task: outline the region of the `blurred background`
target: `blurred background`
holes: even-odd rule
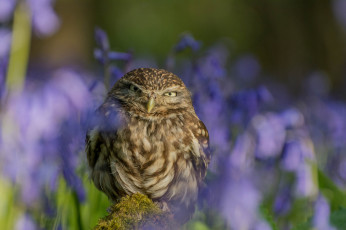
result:
[[[290,1],[282,0],[278,1],[266,0],[260,2],[253,0],[240,1],[236,0],[218,0],[212,3],[206,0],[170,1],[164,1],[158,2],[153,0],[132,2],[124,0],[114,1],[106,1],[58,0],[54,6],[61,21],[60,29],[50,37],[42,39],[35,37],[32,46],[32,60],[39,63],[46,62],[51,66],[59,66],[72,63],[81,65],[89,68],[94,65],[92,52],[94,44],[93,37],[94,26],[98,26],[107,31],[112,49],[120,51],[133,51],[137,56],[154,57],[162,64],[167,54],[183,32],[189,32],[206,47],[222,41],[230,51],[230,61],[240,55],[251,54],[257,58],[263,71],[267,77],[284,84],[297,93],[304,91],[304,80],[318,70],[327,77],[330,88],[335,95],[345,98],[345,89],[346,56],[345,35],[346,31],[345,0],[324,0]]]
[[[90,181],[84,148],[85,134],[95,110],[102,102],[109,87],[126,72],[136,67],[156,67],[168,69],[181,77],[193,94],[193,103],[197,114],[208,128],[213,155],[206,179],[207,189],[202,194],[198,210],[193,217],[182,229],[283,230],[290,229],[301,230],[314,229],[319,230],[346,229],[346,77],[346,0],[214,0],[137,1],[119,0],[0,0],[0,229],[92,229],[99,219],[106,216],[110,202]]]

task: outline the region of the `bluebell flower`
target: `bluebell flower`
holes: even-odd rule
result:
[[[52,5],[56,1],[52,0],[27,0],[29,6],[31,11],[32,17],[32,21],[33,27],[36,33],[37,34],[41,36],[47,36],[51,35],[55,32],[56,32],[60,25],[60,23],[59,19],[54,10]]]
[[[40,228],[36,225],[36,224],[32,218],[29,214],[23,214],[18,218],[15,226],[15,230],[36,230]]]
[[[329,143],[329,148],[331,153],[335,153],[346,147],[345,141],[346,135],[344,131],[346,127],[346,104],[342,102],[338,101],[326,100],[320,100],[316,99],[308,102],[310,106],[305,110],[305,115],[307,119],[311,121],[309,126],[310,132],[317,146],[317,150],[321,149],[325,143]]]
[[[98,49],[97,47],[94,51],[94,56],[96,60],[100,62],[104,69],[104,79],[105,85],[108,89],[128,71],[127,67],[129,66],[133,58],[131,52],[119,52],[111,51],[109,41],[106,32],[99,28],[95,28],[95,38]],[[124,69],[121,69],[117,66],[111,63],[115,61],[122,61],[124,64]]]
[[[300,165],[296,172],[295,192],[298,197],[315,197],[318,191],[317,184],[317,179],[313,173],[311,165],[305,164],[304,165]]]
[[[304,116],[298,109],[294,108],[290,108],[285,110],[279,115],[282,117],[282,121],[283,121],[286,128],[296,128],[301,127],[304,123]]]
[[[94,57],[99,63],[103,65],[104,63],[105,65],[105,58],[109,58],[104,56],[106,54],[100,49],[96,48],[95,50],[94,48],[94,54],[93,52]]]
[[[1,99],[3,96],[5,92],[5,85],[7,69],[11,44],[12,34],[10,30],[4,29],[0,29],[0,105],[1,103]]]
[[[80,115],[88,109],[91,96],[87,86],[77,73],[69,70],[60,70],[55,73],[53,79],[42,86],[36,86],[31,89],[27,88],[20,94],[11,94],[2,112],[0,121],[3,133],[6,133],[2,139],[0,159],[2,163],[1,168],[4,174],[16,184],[18,185],[21,199],[26,205],[31,206],[40,201],[47,188],[54,190],[56,187],[58,175],[62,175],[66,180],[68,185],[78,194],[80,199],[84,200],[84,189],[79,178],[76,174],[76,169],[80,162],[78,152],[83,149],[84,141],[85,129],[80,126]]]
[[[246,230],[255,229],[259,225],[263,227],[260,229],[270,229],[268,225],[262,220],[258,211],[258,207],[261,200],[261,196],[258,189],[248,180],[241,178],[238,180],[230,180],[226,187],[224,189],[223,198],[221,204],[221,208],[222,214],[226,220],[231,229],[242,229]]]
[[[112,51],[110,52],[109,52],[108,56],[110,60],[114,60],[129,61],[132,59],[132,55],[131,53],[117,52]]]
[[[295,138],[291,140],[289,138],[285,145],[283,152],[283,157],[281,161],[281,165],[282,169],[295,173],[296,180],[295,181],[295,193],[298,197],[302,197],[315,196],[317,191],[317,187],[316,180],[312,165],[316,161],[314,149],[312,141],[308,137],[301,133],[296,131],[288,134],[290,138]]]
[[[259,74],[261,70],[261,67],[257,59],[252,55],[244,55],[237,60],[234,65],[234,73],[236,77],[242,80],[249,81],[253,81]]]
[[[313,225],[314,229],[319,230],[335,230],[335,228],[334,227],[330,225],[329,219],[330,215],[330,208],[328,202],[324,196],[320,194],[316,200],[314,209],[315,209],[313,220]]]
[[[11,31],[7,29],[1,29],[0,27],[0,60],[4,58],[8,57],[10,51],[12,35]]]
[[[97,47],[98,47],[102,50],[100,51],[109,51],[110,49],[110,47],[107,34],[106,33],[106,32],[99,28],[96,28],[95,31],[95,39]]]
[[[184,34],[180,39],[179,41],[174,48],[175,53],[176,52],[180,52],[186,49],[186,48],[190,48],[195,52],[199,50],[201,46],[201,42],[195,40],[191,34]]]
[[[240,125],[244,127],[250,122],[253,116],[257,114],[262,106],[272,101],[272,97],[268,90],[265,87],[261,86],[259,88],[248,90],[244,90],[234,93],[228,100],[230,107],[232,112],[229,118],[231,123]]]
[[[267,88],[268,87],[266,87],[262,85],[263,86],[259,86],[256,90],[256,93],[258,101],[261,104],[269,104],[274,101],[272,94],[270,92]]]
[[[16,3],[16,1],[14,0],[1,0],[0,3],[0,22],[4,22],[9,20],[12,16]]]
[[[189,65],[189,71],[186,71],[187,77],[183,73],[182,77],[186,83],[186,81],[191,83],[192,91],[194,93],[193,98],[193,103],[197,114],[205,124],[209,130],[210,138],[213,147],[215,147],[219,153],[226,154],[230,149],[230,128],[226,121],[228,121],[227,116],[228,116],[226,100],[224,96],[220,81],[215,81],[216,79],[225,77],[226,72],[224,66],[227,54],[219,47],[214,47],[204,56],[197,60],[194,65]]]
[[[340,163],[339,164],[338,169],[338,173],[343,180],[346,181],[346,159],[342,159]]]
[[[263,220],[258,220],[253,229],[256,230],[272,230],[272,228],[267,222]]]
[[[255,155],[259,158],[268,158],[278,156],[281,152],[286,138],[286,134],[285,125],[280,116],[276,115],[272,113],[268,113],[264,115],[257,115],[253,118],[251,123],[256,133],[257,137],[256,150]]]
[[[60,21],[53,8],[53,3],[54,5],[55,0],[25,0],[25,4],[26,3],[30,12],[32,22],[32,26],[37,35],[42,36],[47,36],[51,35],[56,32],[60,25]],[[20,1],[14,0],[2,0],[0,3],[0,22],[8,21],[13,18],[14,11],[16,7]]]
[[[333,143],[334,147],[340,147],[345,146],[345,141],[346,135],[345,131],[346,127],[346,105],[340,102],[329,102],[327,105],[328,116],[328,120],[324,120],[327,126],[328,135],[330,135],[330,137]],[[321,119],[325,119],[327,117],[321,117]]]
[[[239,134],[236,139],[230,155],[230,168],[234,168],[243,172],[248,171],[252,168],[250,166],[252,162],[252,158],[251,157],[253,150],[255,147],[255,141],[253,137],[253,136],[246,132],[245,133]]]
[[[95,49],[94,51],[94,55],[95,59],[99,61],[101,64],[105,64],[106,61],[126,61],[127,62],[131,60],[132,59],[132,55],[131,53],[117,52],[112,51],[108,52],[105,51],[100,49]],[[104,53],[105,52],[107,53]],[[106,59],[107,57],[107,60]]]
[[[306,161],[313,161],[314,159],[314,152],[312,142],[307,138],[303,138],[299,139],[287,140],[284,147],[282,161],[281,160],[281,165],[284,170],[290,171],[294,171],[299,170],[300,167],[306,163]]]
[[[276,215],[285,215],[290,211],[292,204],[293,197],[292,196],[292,192],[290,186],[287,186],[283,188],[279,190],[279,191],[276,195],[273,205],[273,210]]]
[[[220,45],[213,47],[208,50],[206,55],[202,57],[198,60],[198,65],[200,73],[200,74],[196,76],[207,78],[210,80],[208,81],[214,81],[215,79],[222,78],[226,77],[227,72],[226,69],[226,63],[228,55],[228,51],[227,51],[226,47],[222,46],[223,45]]]

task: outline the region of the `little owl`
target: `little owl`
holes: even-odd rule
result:
[[[166,70],[150,68],[141,68],[132,71],[123,76],[113,87],[108,94],[104,102],[97,110],[98,119],[88,133],[86,139],[87,145],[86,150],[88,162],[91,169],[91,178],[97,188],[105,193],[114,202],[123,196],[138,193],[145,194],[154,201],[169,209],[177,220],[186,221],[193,212],[198,195],[198,191],[202,184],[210,160],[209,139],[208,132],[203,122],[199,120],[192,104],[190,93],[180,78]]]

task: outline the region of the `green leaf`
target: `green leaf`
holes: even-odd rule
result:
[[[346,207],[346,195],[345,191],[341,190],[332,180],[319,169],[318,170],[318,182],[319,188],[322,193],[328,200],[330,204],[331,210],[338,210],[340,206]]]
[[[274,216],[272,212],[270,207],[271,207],[269,203],[262,203],[262,205],[260,207],[260,212],[262,216],[270,225],[272,229],[273,230],[279,230],[278,226],[274,219]]]
[[[188,225],[188,229],[193,230],[209,230],[210,228],[204,223],[200,221],[195,221],[197,222],[193,222]]]
[[[346,229],[346,208],[342,208],[338,210],[331,213],[330,220],[331,224],[337,228],[337,229],[342,230]]]
[[[30,51],[31,31],[31,19],[30,10],[26,3],[27,2],[20,2],[16,8],[14,15],[12,42],[11,51],[9,61],[6,83],[6,86],[11,90],[21,90],[24,84],[29,55]]]
[[[300,224],[295,227],[294,227],[290,230],[310,230],[312,229],[310,221],[306,221],[308,222],[302,223]]]

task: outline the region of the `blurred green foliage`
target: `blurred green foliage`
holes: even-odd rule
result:
[[[346,47],[346,30],[337,20],[333,10],[333,0],[264,0],[260,1],[252,0],[218,0],[214,1],[202,0],[170,0],[158,1],[152,0],[138,1],[119,0],[115,1],[79,0],[74,1],[64,0],[58,0],[56,9],[62,20],[70,23],[63,23],[60,31],[50,39],[46,40],[36,39],[33,46],[35,52],[31,55],[44,62],[46,56],[53,66],[76,62],[80,64],[88,65],[92,64],[93,30],[96,25],[103,28],[109,35],[113,50],[125,51],[132,49],[137,55],[161,57],[161,64],[172,46],[183,32],[189,32],[197,39],[202,41],[206,47],[221,41],[226,44],[231,51],[231,60],[241,54],[252,53],[259,59],[263,70],[278,81],[286,84],[298,92],[302,89],[301,82],[314,71],[326,73],[329,78],[334,91],[345,96],[343,87],[346,83],[343,77],[345,73]]]
[[[295,90],[304,77],[316,70],[326,72],[336,90],[340,90],[340,83],[344,83],[343,78],[346,55],[346,48],[345,29],[338,23],[332,9],[333,1],[329,0],[264,0],[260,1],[252,0],[218,0],[214,1],[202,0],[168,0],[160,1],[150,0],[144,1],[124,0],[112,1],[108,0],[100,1],[95,0],[81,1],[59,0],[57,4],[58,14],[72,22],[71,17],[77,19],[69,25],[63,25],[62,31],[69,39],[64,39],[66,43],[73,43],[69,40],[79,39],[74,44],[79,49],[77,44],[83,44],[86,40],[85,48],[90,49],[92,45],[92,31],[95,24],[108,32],[113,49],[124,51],[132,48],[136,54],[151,55],[164,59],[172,44],[176,42],[180,34],[184,32],[190,32],[199,40],[203,41],[205,46],[209,46],[223,40],[232,51],[233,58],[240,54],[253,53],[258,57],[265,71],[276,76],[277,80],[291,85]]]
[[[336,227],[340,230],[346,229],[346,208],[340,208],[340,209],[332,213],[330,219],[331,223]]]

